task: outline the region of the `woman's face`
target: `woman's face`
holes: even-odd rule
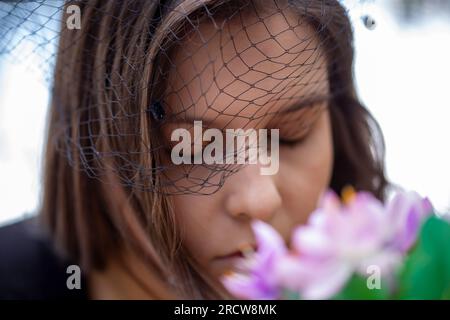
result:
[[[219,30],[211,23],[202,23],[182,44],[171,58],[171,63],[177,67],[170,71],[168,79],[168,93],[163,100],[172,114],[177,114],[177,120],[164,126],[165,138],[170,141],[170,133],[177,128],[192,128],[194,119],[201,120],[207,128],[228,129],[279,129],[279,168],[277,173],[272,175],[260,175],[261,164],[251,164],[239,165],[239,170],[225,179],[223,186],[216,192],[210,195],[182,195],[172,196],[177,220],[181,229],[183,245],[199,265],[216,277],[232,269],[237,260],[241,257],[240,250],[248,246],[255,247],[255,240],[250,224],[253,219],[259,219],[273,225],[287,241],[294,226],[303,223],[314,209],[321,194],[329,185],[332,171],[333,155],[331,129],[326,97],[329,91],[325,58],[312,29],[304,22],[299,24],[299,17],[293,12],[258,14],[264,17],[263,22],[258,19],[256,14],[238,15],[228,22]],[[186,172],[199,179],[211,178],[211,169],[201,165],[179,165],[172,168],[168,174],[169,179]],[[176,180],[180,183],[188,185],[189,181]],[[307,107],[299,108],[304,103]]]

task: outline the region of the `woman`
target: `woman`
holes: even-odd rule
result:
[[[305,221],[325,189],[330,188],[338,192],[348,184],[359,190],[369,190],[382,199],[386,185],[383,167],[383,142],[378,126],[356,96],[352,71],[353,55],[351,26],[345,11],[337,1],[164,1],[92,1],[73,2],[81,8],[81,27],[78,31],[62,28],[55,72],[45,164],[44,198],[41,213],[42,221],[60,255],[80,266],[86,285],[85,297],[96,299],[111,298],[216,298],[229,297],[218,280],[249,250],[257,250],[249,221],[260,219],[270,223],[287,239],[293,227]],[[206,164],[175,164],[173,160],[175,142],[172,133],[178,128],[196,134],[195,120],[205,129],[278,130],[279,136],[279,170],[273,175],[260,175],[261,163],[251,164],[220,163]],[[192,141],[192,150],[184,150],[181,157],[194,158],[208,147],[208,141]]]

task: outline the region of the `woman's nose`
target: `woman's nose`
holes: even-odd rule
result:
[[[242,168],[227,179],[226,183],[227,193],[225,207],[228,213],[234,217],[245,216],[251,219],[257,219],[266,221],[270,221],[283,203],[276,184],[276,175],[261,175],[260,170],[260,165],[254,164],[250,164]]]

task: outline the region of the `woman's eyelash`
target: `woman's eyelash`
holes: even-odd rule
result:
[[[285,145],[291,147],[292,147],[302,142],[305,138],[306,137],[302,137],[297,139],[292,139],[280,138],[279,143],[280,141],[280,145]]]
[[[313,128],[313,125],[309,125],[304,127],[303,127],[300,133],[290,135],[290,138],[288,134],[284,137],[280,137],[279,141],[280,145],[284,145],[289,147],[293,147],[303,142],[307,139],[311,132]]]
[[[301,129],[297,132],[295,133],[291,131],[291,135],[287,132],[284,133],[285,138],[280,136],[279,140],[280,144],[280,145],[284,145],[289,147],[293,147],[303,142],[307,139],[310,134],[317,123],[317,121],[315,121],[315,122],[307,124],[301,126]]]

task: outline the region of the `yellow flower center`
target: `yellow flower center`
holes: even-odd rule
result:
[[[348,185],[349,186],[346,186],[342,189],[341,194],[342,201],[344,204],[348,204],[353,201],[356,196],[356,192],[354,188],[353,187]]]

